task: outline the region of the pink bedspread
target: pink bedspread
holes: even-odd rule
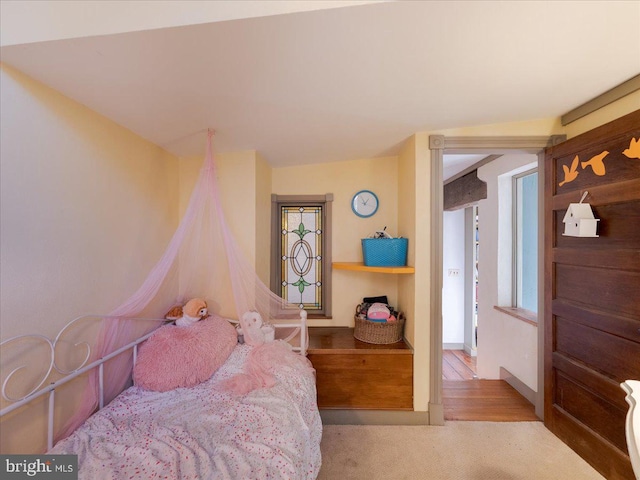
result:
[[[219,388],[219,383],[241,371],[251,347],[240,344],[227,361],[209,380],[195,387],[178,389],[160,393],[132,387],[121,394],[105,408],[90,418],[69,437],[56,444],[49,454],[78,454],[80,479],[291,479],[316,479],[321,464],[320,445],[322,426],[316,402],[315,377],[310,373],[285,365],[276,372],[276,385],[268,389],[256,390],[244,396],[236,396]]]

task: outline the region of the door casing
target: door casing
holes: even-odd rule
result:
[[[494,136],[460,137],[437,135],[430,135],[429,140],[429,147],[431,155],[430,173],[431,179],[431,227],[432,236],[430,256],[432,268],[430,274],[431,296],[434,300],[430,307],[430,354],[429,421],[430,425],[444,425],[444,410],[442,402],[442,295],[443,243],[443,180],[442,175],[444,154],[487,154],[527,153],[537,155],[540,178],[544,178],[544,148],[558,144],[566,139],[566,135],[540,136]],[[538,319],[538,384],[535,407],[537,417],[544,418],[544,319],[541,314]],[[539,215],[539,272],[543,272],[544,249],[544,216]],[[538,312],[544,312],[543,275],[539,275]],[[542,206],[544,190],[544,182],[539,182],[539,211],[543,211]]]

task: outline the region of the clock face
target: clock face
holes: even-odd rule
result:
[[[366,190],[362,190],[354,195],[351,206],[354,213],[359,216],[365,218],[370,217],[376,213],[379,203],[377,196],[373,192]]]

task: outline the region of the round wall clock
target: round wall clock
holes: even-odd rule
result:
[[[351,204],[352,209],[355,214],[360,217],[365,218],[373,216],[377,211],[379,204],[377,196],[372,192],[368,190],[361,190],[354,195]]]

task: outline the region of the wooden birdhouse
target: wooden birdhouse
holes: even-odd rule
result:
[[[565,236],[582,237],[599,237],[596,233],[598,219],[595,218],[590,204],[580,202],[582,203],[571,203],[568,208],[563,220],[565,228],[563,235]]]

